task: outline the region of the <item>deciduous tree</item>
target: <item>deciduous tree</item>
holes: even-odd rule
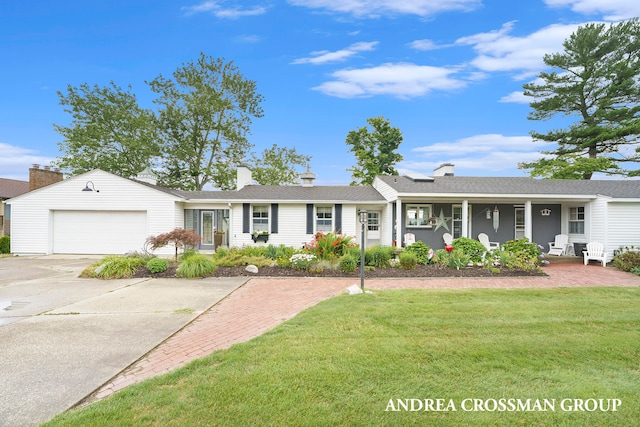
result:
[[[260,157],[253,155],[253,165],[252,176],[255,181],[262,185],[278,185],[295,184],[299,182],[299,175],[294,166],[308,166],[312,157],[304,155],[298,153],[295,148],[280,147],[273,143],[273,147],[264,149]]]
[[[381,116],[367,119],[367,123],[372,127],[371,132],[366,126],[349,132],[346,139],[346,144],[350,147],[349,151],[355,154],[357,165],[350,169],[352,173],[352,180],[351,185],[371,185],[376,175],[399,175],[394,165],[403,159],[402,155],[396,152],[403,139],[401,131],[397,128],[391,126],[390,121]]]
[[[65,107],[64,111],[73,115],[70,126],[54,125],[55,130],[63,136],[64,140],[58,143],[60,151],[64,154],[53,163],[73,175],[83,173],[97,168],[126,177],[135,175],[151,163],[154,158],[161,153],[154,124],[153,112],[139,107],[137,102],[136,95],[131,92],[131,86],[126,91],[111,81],[109,86],[101,87],[97,85],[91,86],[85,83],[77,87],[68,85],[66,93],[59,91],[60,104]]]
[[[252,146],[247,138],[253,117],[263,117],[263,111],[260,105],[264,98],[257,91],[256,83],[245,78],[233,63],[201,54],[197,61],[184,64],[174,72],[170,80],[161,75],[148,83],[152,91],[160,96],[153,101],[160,107],[158,118],[158,127],[162,140],[162,149],[164,156],[164,169],[161,173],[161,182],[167,186],[189,190],[201,190],[208,182],[221,189],[230,189],[234,187],[234,167],[246,158]]]

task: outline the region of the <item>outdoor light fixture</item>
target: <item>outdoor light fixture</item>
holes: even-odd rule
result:
[[[99,190],[96,190],[94,185],[92,181],[87,181],[87,182],[84,189],[81,190],[83,191],[87,191],[89,192],[94,191],[99,192]],[[91,184],[91,188],[90,189],[89,184]]]
[[[361,250],[360,269],[361,285],[361,289],[364,293],[364,274],[365,252],[365,225],[368,221],[368,212],[365,210],[359,210],[358,214],[359,218],[359,222],[361,223]]]
[[[489,220],[491,219],[491,211],[490,209],[486,209],[486,219]]]

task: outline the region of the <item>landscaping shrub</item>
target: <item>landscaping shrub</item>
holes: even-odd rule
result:
[[[450,253],[444,249],[439,249],[435,251],[434,259],[438,264],[446,266],[448,265],[448,260]]]
[[[193,231],[180,228],[176,228],[170,232],[154,236],[149,237],[147,241],[153,250],[164,247],[171,244],[175,245],[175,260],[178,261],[178,253],[179,249],[185,249],[196,246],[200,243],[201,239],[199,235]]]
[[[358,264],[358,262],[359,258],[356,258],[349,254],[347,254],[340,258],[339,266],[340,270],[344,272],[349,273],[356,271]]]
[[[169,263],[167,259],[161,258],[153,258],[148,261],[146,266],[148,270],[152,273],[161,273],[167,270],[168,266]]]
[[[613,261],[614,266],[624,271],[631,272],[635,268],[640,270],[640,248],[630,247],[626,247],[618,250],[618,252],[614,258]]]
[[[230,251],[231,250],[225,247],[218,247],[213,255],[214,260],[217,259],[222,258],[229,254]]]
[[[314,237],[314,239],[305,246],[306,249],[320,259],[336,259],[343,256],[348,247],[356,245],[352,242],[353,237],[344,235],[339,233],[329,233],[317,232]]]
[[[217,268],[212,258],[203,254],[196,254],[182,260],[176,271],[177,276],[190,279],[208,276],[210,274]]]
[[[293,254],[290,259],[291,267],[296,269],[305,270],[309,270],[314,263],[316,263],[316,256],[312,254],[304,253]]]
[[[357,245],[351,245],[344,249],[344,255],[349,255],[353,257],[359,261],[361,257],[361,250],[359,246]]]
[[[405,252],[411,252],[415,254],[417,262],[421,264],[427,264],[432,261],[429,256],[431,249],[428,245],[421,241],[417,241],[410,245],[405,248]]]
[[[273,265],[274,261],[261,255],[247,255],[245,249],[234,249],[227,252],[222,256],[215,256],[215,262],[217,266],[232,267],[254,265],[259,268]]]
[[[10,237],[8,236],[3,236],[1,237],[0,238],[0,254],[9,254],[10,252]]]
[[[467,267],[472,260],[471,256],[467,254],[460,249],[455,249],[448,255],[448,266],[457,270]]]
[[[92,265],[89,269],[88,275],[92,277],[97,277],[105,279],[118,279],[131,277],[136,272],[138,268],[145,265],[145,261],[139,257],[112,256],[105,257],[98,262]]]
[[[393,256],[393,248],[376,245],[366,249],[365,252],[365,265],[383,268],[389,267],[389,263]]]
[[[181,255],[179,256],[179,260],[181,261],[190,257],[198,254],[198,251],[194,249],[185,249]]]
[[[511,268],[532,269],[538,268],[540,261],[541,249],[537,244],[529,241],[528,238],[522,238],[520,239],[507,241],[502,247],[502,251],[506,252],[508,255],[506,260],[507,264],[506,266]]]
[[[241,248],[234,248],[233,251],[239,251],[244,255],[248,257],[266,257],[267,250],[267,246],[261,245],[254,245],[250,246],[245,246]]]
[[[484,245],[477,240],[465,237],[461,237],[453,241],[452,245],[455,251],[456,249],[467,255],[473,263],[479,263],[483,261],[483,256],[487,251]]]
[[[400,268],[407,270],[412,270],[416,268],[418,260],[416,253],[409,251],[403,251],[399,256],[400,261],[399,262]]]

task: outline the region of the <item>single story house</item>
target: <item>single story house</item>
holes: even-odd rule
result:
[[[8,200],[12,210],[12,252],[19,254],[96,254],[121,253],[144,248],[147,237],[170,231],[178,227],[195,230],[201,237],[200,250],[214,250],[218,245],[232,246],[275,244],[299,247],[312,240],[316,232],[339,231],[360,241],[359,210],[367,210],[366,245],[402,245],[406,234],[410,233],[433,248],[443,248],[443,233],[474,238],[481,232],[498,242],[525,237],[546,247],[556,234],[568,234],[571,243],[584,244],[590,241],[602,241],[611,259],[614,250],[622,246],[640,244],[640,180],[583,181],[493,177],[454,177],[453,165],[444,164],[429,177],[377,176],[371,186],[314,186],[315,174],[308,172],[301,175],[301,186],[265,186],[252,184],[250,168],[238,166],[237,189],[230,191],[180,191],[157,186],[152,171],[146,170],[135,178],[124,178],[98,169]],[[165,248],[157,254],[172,254],[173,248]]]

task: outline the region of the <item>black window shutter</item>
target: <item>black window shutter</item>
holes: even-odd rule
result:
[[[306,225],[307,231],[306,229],[307,234],[313,234],[314,232],[314,220],[313,216],[314,212],[314,205],[312,204],[307,204],[306,211]]]
[[[271,233],[276,234],[278,233],[278,204],[271,204]]]
[[[342,232],[342,204],[336,204],[335,207],[335,230],[338,234]]]
[[[250,233],[251,231],[250,223],[251,205],[248,203],[244,203],[243,206],[243,222],[242,229],[243,233]]]

